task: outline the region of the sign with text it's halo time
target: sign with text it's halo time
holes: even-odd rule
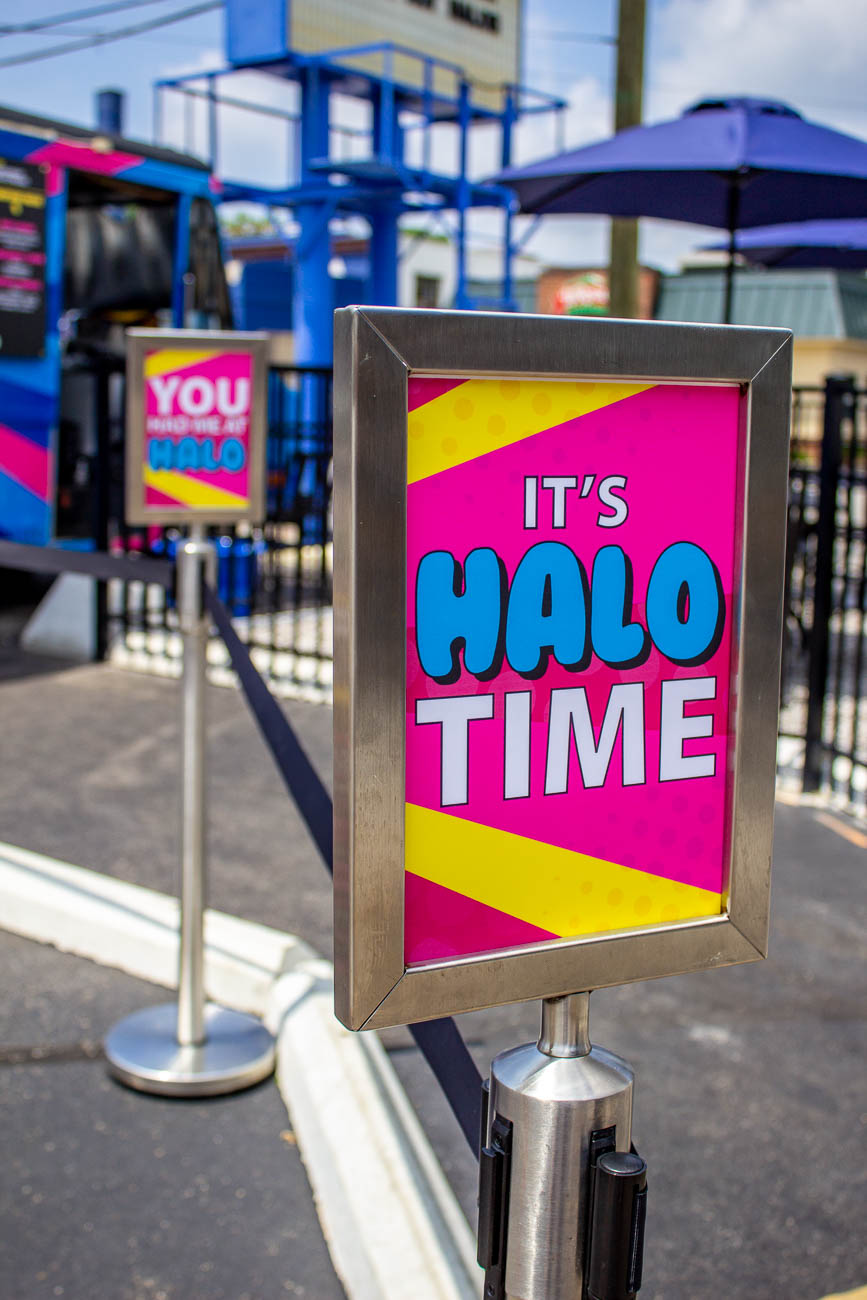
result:
[[[671,336],[671,375],[660,358],[658,326],[576,321],[547,322],[553,358],[531,371],[509,362],[509,348],[496,346],[459,375],[406,358],[404,336],[425,356],[411,322],[377,312],[374,325],[406,364],[400,435],[404,544],[399,576],[383,565],[377,590],[349,611],[355,642],[346,733],[359,746],[349,759],[357,801],[366,785],[364,733],[383,739],[384,716],[364,718],[364,619],[400,580],[401,754],[378,768],[393,777],[390,801],[378,821],[376,891],[390,885],[385,911],[401,934],[365,940],[354,913],[365,910],[365,808],[347,810],[348,836],[337,813],[338,849],[356,910],[344,911],[340,859],[336,861],[338,971],[343,978],[342,934],[351,938],[337,1014],[355,1028],[759,957],[764,951],[776,713],[755,675],[778,663],[788,409],[785,332],[744,340],[745,331],[717,330],[718,358],[697,331],[679,326]],[[355,358],[358,407],[349,449],[355,460],[355,546],[364,520],[363,357]],[[760,459],[768,464],[764,557],[750,534],[750,480]],[[744,627],[748,582],[767,597],[765,624]],[[771,380],[777,404],[758,442],[752,423]],[[621,373],[605,375],[592,346],[611,357],[611,330],[620,343]],[[386,948],[395,978],[365,991]],[[516,359],[526,355],[519,338],[539,321],[512,319]],[[381,403],[376,415],[380,461],[391,443]],[[369,634],[382,669],[384,632],[380,616]],[[561,344],[575,341],[569,374]],[[744,747],[745,724],[755,737],[749,753]]]
[[[176,330],[130,330],[128,336],[127,431],[126,463],[127,523],[202,523],[259,522],[264,510],[264,472],[265,378],[267,339],[264,335]]]
[[[739,419],[738,387],[559,380],[409,378],[407,504],[406,963],[721,913],[724,907],[726,836],[726,759],[732,735],[729,704]],[[695,491],[696,479],[714,491]]]

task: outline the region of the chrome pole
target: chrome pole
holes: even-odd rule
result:
[[[161,1095],[202,1096],[229,1093],[257,1083],[273,1071],[275,1048],[271,1034],[256,1017],[206,1001],[204,982],[204,916],[206,892],[205,706],[208,621],[204,604],[204,583],[215,584],[217,557],[202,525],[192,524],[187,538],[178,549],[176,560],[178,622],[183,641],[183,667],[181,689],[181,905],[178,1001],[137,1011],[114,1026],[104,1042],[109,1072],[132,1088]]]
[[[180,1045],[200,1045],[205,1039],[204,940],[206,824],[205,799],[205,709],[207,625],[203,601],[203,580],[214,581],[215,553],[202,525],[194,524],[177,553],[177,608],[183,643],[182,694],[181,809],[181,912],[177,1040]]]
[[[621,1058],[589,1043],[589,994],[584,992],[543,999],[539,1040],[501,1053],[492,1064],[480,1159],[479,1262],[485,1269],[484,1296],[499,1300],[630,1300],[640,1285],[640,1264],[643,1236],[644,1160],[631,1152],[633,1072]],[[618,1216],[608,1204],[627,1207]]]
[[[589,1035],[589,1011],[590,993],[579,993],[543,999],[542,1003],[540,1036],[537,1045],[539,1051],[548,1057],[567,1058],[587,1056],[591,1051]]]

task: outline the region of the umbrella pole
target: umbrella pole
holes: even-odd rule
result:
[[[726,268],[723,315],[723,323],[730,324],[732,319],[736,242],[736,233],[738,225],[739,213],[740,186],[736,178],[730,183],[728,209],[728,228],[729,236],[728,259]]]
[[[723,323],[731,324],[734,282],[735,246],[735,230],[729,229],[729,242],[728,259],[726,267],[723,318]]]

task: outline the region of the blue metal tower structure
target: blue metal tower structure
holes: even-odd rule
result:
[[[365,301],[382,305],[396,305],[399,219],[402,214],[455,214],[456,307],[473,307],[467,284],[467,214],[476,207],[499,209],[504,227],[501,301],[483,304],[512,310],[512,195],[509,189],[469,177],[470,130],[484,122],[499,130],[499,166],[511,165],[514,124],[523,113],[556,112],[566,107],[563,100],[511,84],[498,89],[499,104],[491,108],[491,87],[486,87],[485,103],[459,66],[391,42],[304,54],[287,48],[285,0],[226,0],[227,65],[207,73],[157,82],[154,128],[159,135],[163,94],[169,90],[208,101],[208,155],[219,180],[222,201],[248,201],[274,209],[291,209],[296,227],[293,320],[295,362],[304,365],[332,364],[331,222],[337,217],[362,216],[368,223],[370,270]],[[220,175],[218,128],[220,104],[285,118],[290,124],[291,182],[286,186],[237,183]],[[224,93],[229,74],[252,70],[296,84],[298,108],[291,112]],[[331,108],[337,95],[367,102],[367,127],[355,130],[335,126]],[[457,134],[457,165],[449,171],[435,163],[431,129],[446,122]],[[341,157],[335,142],[347,133],[355,137],[352,157]],[[413,66],[414,75],[399,80],[392,72],[397,61],[403,70]],[[414,142],[414,160],[408,161],[407,137],[409,132],[421,132]]]

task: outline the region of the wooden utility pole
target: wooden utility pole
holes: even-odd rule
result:
[[[641,123],[642,111],[646,0],[619,0],[614,128],[615,132]],[[611,229],[609,283],[610,302],[609,313],[618,317],[636,317],[638,309],[638,222],[634,219],[613,219]]]

